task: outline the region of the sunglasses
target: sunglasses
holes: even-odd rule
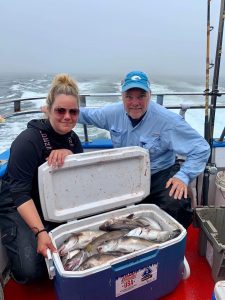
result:
[[[54,112],[57,114],[61,116],[66,114],[67,112],[72,116],[78,116],[78,115],[80,111],[78,108],[68,109],[61,107],[56,107],[55,109],[54,107]]]

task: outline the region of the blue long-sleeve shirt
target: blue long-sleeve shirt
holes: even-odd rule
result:
[[[122,103],[109,104],[101,108],[81,108],[80,114],[78,122],[84,124],[91,124],[97,127],[108,130],[110,133],[112,141],[114,147],[141,146],[149,151],[151,164],[151,175],[172,166],[175,162],[176,155],[186,156],[186,158],[179,171],[174,176],[183,181],[186,185],[203,171],[207,162],[210,152],[209,145],[203,137],[196,131],[179,115],[174,113],[152,101],[150,101],[148,109],[141,121],[133,128],[131,121],[126,112]]]

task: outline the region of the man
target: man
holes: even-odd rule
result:
[[[154,102],[150,100],[151,96],[150,83],[146,74],[139,71],[134,71],[127,74],[122,84],[122,97],[123,103],[118,103],[107,105],[102,108],[95,109],[91,108],[82,108],[80,114],[78,122],[85,124],[91,124],[109,131],[114,147],[141,146],[149,151],[151,164],[151,186],[150,195],[144,199],[142,203],[152,203],[156,204],[180,222],[186,228],[192,223],[192,214],[191,201],[187,194],[187,185],[204,170],[210,152],[208,143],[179,115],[170,111]],[[181,166],[175,163],[177,153],[187,158]]]

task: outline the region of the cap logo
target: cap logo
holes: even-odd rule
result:
[[[137,75],[135,75],[131,77],[131,80],[141,80],[141,77]]]

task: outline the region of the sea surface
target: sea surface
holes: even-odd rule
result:
[[[45,97],[55,74],[28,74],[14,74],[0,75],[0,115],[4,116],[13,112],[13,103],[2,104],[4,100],[38,97]],[[71,74],[72,77],[77,80],[81,95],[82,94],[115,93],[120,94],[120,79],[115,76],[104,76],[92,78],[86,77],[81,77],[77,78]],[[28,121],[35,118],[40,118],[44,116],[40,113],[36,113],[7,118],[5,122],[0,124],[0,153],[9,148],[12,142],[21,131],[25,129]],[[203,92],[205,89],[204,85],[200,86],[195,84],[179,80],[162,80],[158,82],[151,81],[151,89],[153,94],[162,93],[187,92]],[[205,100],[205,96],[192,96],[164,96],[164,105],[169,106],[174,105],[179,106],[184,103],[190,105],[196,105],[200,104],[204,105]],[[185,115],[185,120],[203,136],[204,134],[204,109],[188,109]],[[101,106],[105,104],[114,102],[121,101],[120,95],[114,96],[102,96],[99,95],[86,97],[87,101],[87,106]],[[214,135],[216,138],[220,136],[225,126],[225,114],[224,109],[217,109],[216,113]],[[46,103],[44,99],[42,100],[32,100],[23,102],[21,106],[22,110],[28,110],[32,109],[37,110]],[[108,132],[90,126],[88,129],[90,139],[105,137],[109,137]],[[84,139],[83,126],[78,124],[74,129],[83,141]],[[224,104],[225,96],[218,97],[217,104]],[[220,92],[225,92],[225,86],[220,88]],[[156,101],[156,97],[152,96],[152,101]],[[179,110],[172,110],[179,114]]]

